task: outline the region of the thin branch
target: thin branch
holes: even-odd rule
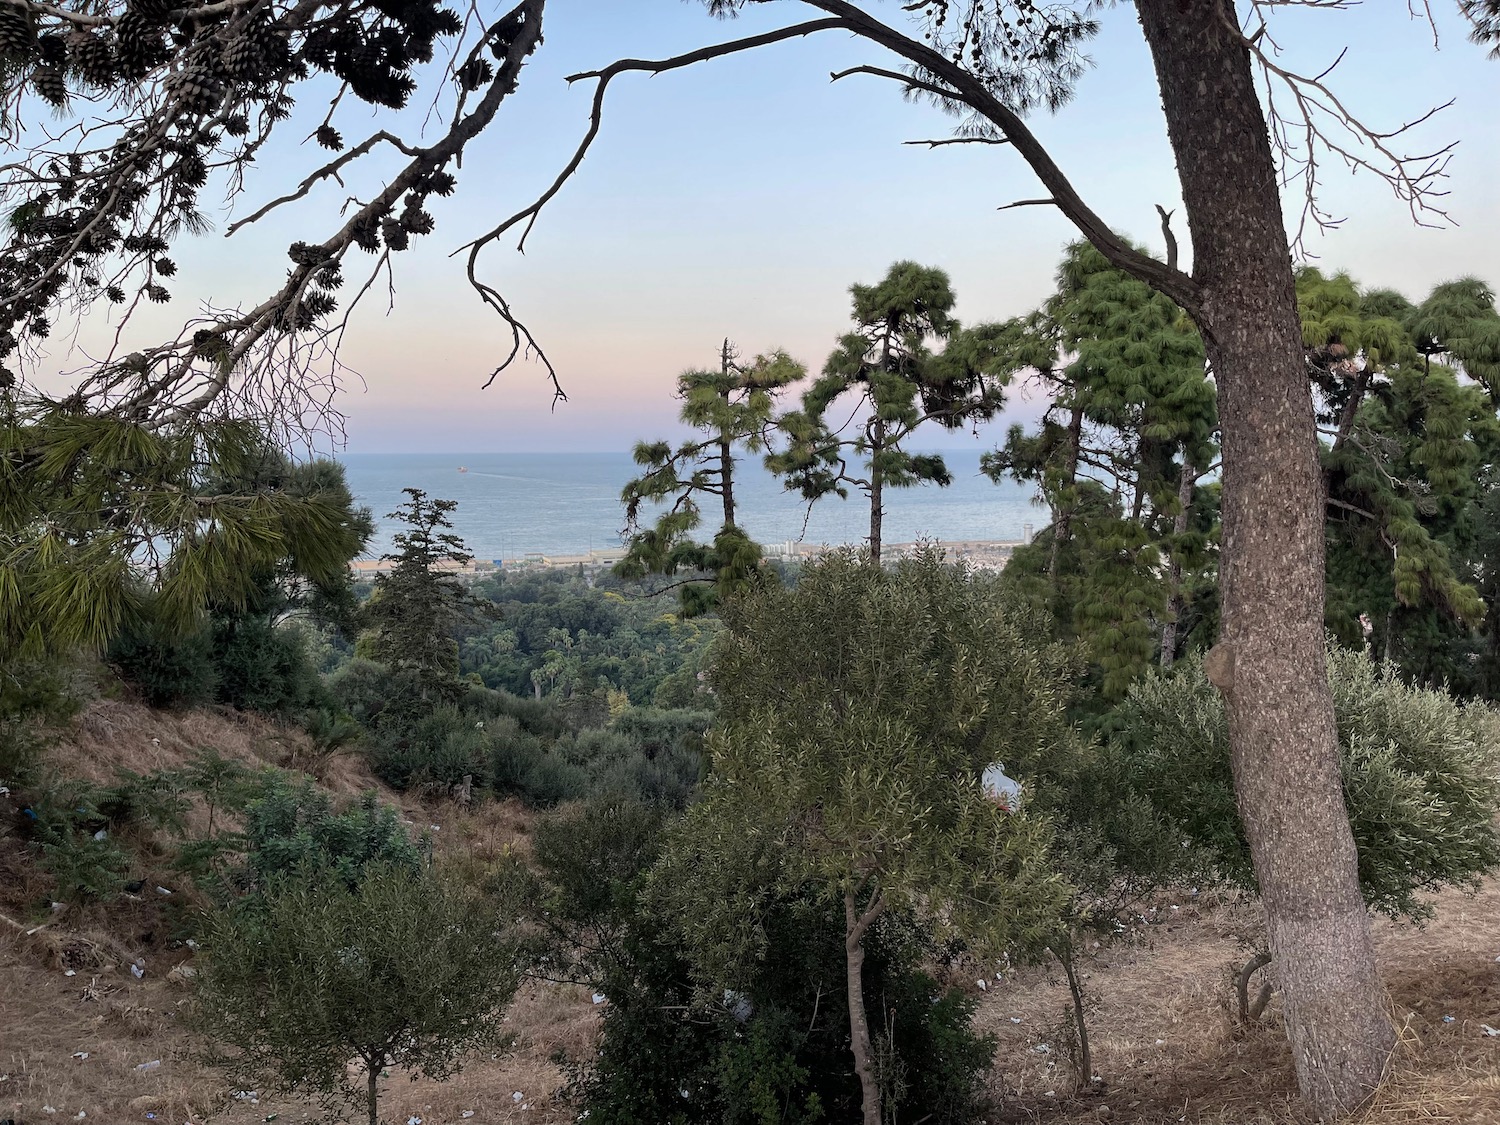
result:
[[[905,140],[902,144],[914,146],[923,145],[933,148],[949,145],[969,144],[1006,145],[1010,143],[1008,139],[983,136],[964,136],[940,139]]]
[[[1028,199],[1016,201],[997,208],[998,212],[1017,208],[1032,206],[1058,206],[1058,201],[1050,197],[1048,198]]]

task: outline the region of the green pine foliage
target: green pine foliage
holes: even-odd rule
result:
[[[747,455],[765,451],[777,398],[787,386],[805,377],[805,369],[782,350],[772,351],[741,365],[731,344],[725,340],[719,371],[687,371],[678,377],[681,421],[703,435],[674,448],[666,441],[637,443],[633,455],[643,475],[627,483],[621,493],[630,537],[627,555],[614,569],[623,578],[638,579],[650,574],[708,576],[699,581],[685,580],[679,587],[682,608],[689,616],[709,612],[719,601],[759,576],[760,548],[736,525],[737,464]],[[702,524],[704,504],[714,508],[720,523],[710,543],[696,542],[691,535]],[[654,526],[641,528],[642,506],[661,509]]]
[[[155,618],[175,631],[198,626],[210,601],[238,608],[253,600],[258,577],[292,555],[309,578],[334,581],[345,572],[349,555],[343,552],[347,507],[320,491],[298,496],[286,491],[220,491],[206,485],[236,475],[262,456],[265,441],[259,427],[248,421],[198,419],[167,426],[152,426],[88,409],[78,403],[8,393],[0,398],[0,650],[9,658],[39,660],[102,648],[150,602]]]
[[[1500,720],[1484,704],[1459,702],[1444,692],[1408,685],[1393,666],[1377,664],[1364,654],[1334,647],[1327,658],[1343,764],[1344,792],[1358,849],[1361,886],[1370,908],[1395,917],[1425,918],[1432,910],[1421,894],[1448,886],[1471,888],[1500,864],[1500,837],[1495,824],[1500,805]],[[1236,811],[1223,703],[1196,659],[1170,674],[1151,674],[1136,684],[1117,712],[1112,747],[1125,764],[1134,785],[1192,841],[1205,848],[1226,880],[1251,890],[1256,886],[1248,848]]]
[[[893,264],[879,284],[851,286],[854,330],[844,335],[803,398],[801,409],[780,417],[781,445],[765,462],[810,504],[829,495],[846,496],[851,487],[867,495],[871,510],[871,553],[879,561],[884,489],[951,483],[951,476],[941,455],[915,453],[906,448],[913,433],[928,422],[953,431],[993,418],[1004,404],[1003,379],[995,378],[997,356],[1008,342],[1001,329],[988,325],[965,331],[952,313],[955,299],[948,276],[943,270],[904,261]],[[933,351],[933,340],[946,344],[942,351]]]

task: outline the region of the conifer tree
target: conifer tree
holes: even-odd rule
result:
[[[621,577],[639,578],[649,573],[671,575],[686,571],[713,574],[712,582],[685,581],[679,588],[681,605],[688,614],[702,613],[748,581],[758,568],[761,550],[736,523],[737,466],[743,454],[764,452],[778,394],[805,375],[805,369],[782,350],[759,356],[742,365],[727,338],[722,346],[719,371],[687,371],[678,377],[678,397],[683,401],[679,419],[704,435],[673,448],[667,441],[637,443],[633,457],[644,472],[621,491],[630,537],[628,555],[614,568]],[[702,522],[705,503],[723,512],[718,528],[709,544],[690,538]],[[639,527],[642,504],[667,505],[652,528]]]
[[[386,517],[404,523],[407,529],[392,536],[394,550],[382,557],[395,565],[389,573],[377,576],[366,614],[370,626],[369,647],[373,656],[391,667],[414,672],[422,686],[422,696],[450,694],[458,685],[458,645],[453,633],[458,625],[490,610],[490,604],[472,594],[452,570],[472,559],[462,539],[453,533],[449,514],[457,508],[455,500],[429,499],[422,489],[404,488],[408,501]]]
[[[918,427],[930,421],[951,430],[991,419],[1003,406],[1003,382],[991,375],[999,328],[987,326],[965,331],[951,314],[955,298],[944,271],[904,261],[895,263],[877,285],[852,285],[854,330],[843,337],[803,399],[802,408],[779,419],[784,447],[767,458],[767,465],[811,503],[829,495],[847,496],[850,486],[867,495],[870,512],[868,544],[872,563],[881,561],[885,490],[929,483],[946,486],[952,479],[942,456],[910,452],[906,444]],[[829,420],[836,403],[841,414],[849,410],[848,421]],[[947,344],[941,353],[931,350],[931,339]]]
[[[1176,305],[1138,279],[1114,267],[1089,243],[1072,244],[1057,272],[1057,292],[1035,313],[1015,323],[1028,342],[1009,356],[1018,372],[1028,369],[1051,401],[1036,435],[1013,426],[1004,448],[982,459],[987,474],[1035,482],[1054,516],[1043,536],[1050,606],[1065,630],[1088,640],[1103,668],[1105,693],[1116,698],[1157,653],[1169,664],[1179,641],[1178,626],[1186,610],[1185,574],[1204,564],[1203,540],[1189,524],[1196,486],[1216,455],[1214,386],[1204,378],[1204,355],[1199,334]],[[1025,565],[1013,573],[1013,580],[1025,582]]]

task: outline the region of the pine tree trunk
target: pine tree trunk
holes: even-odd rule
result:
[[[883,528],[883,474],[879,462],[885,446],[886,430],[884,422],[877,418],[871,422],[871,460],[869,493],[870,505],[870,533],[869,538],[871,561],[874,566],[880,566]]]
[[[1201,297],[1195,314],[1217,382],[1223,443],[1222,634],[1209,662],[1210,676],[1225,696],[1237,798],[1267,915],[1271,949],[1283,984],[1285,1017],[1301,1092],[1325,1118],[1350,1112],[1369,1097],[1382,1075],[1395,1042],[1358,880],[1356,851],[1343,798],[1332,706],[1324,660],[1324,497],[1290,259],[1268,131],[1232,0],[1137,0],[1137,11],[1152,53],[1183,191]]]
[[[1067,430],[1068,442],[1064,472],[1063,487],[1070,491],[1076,486],[1077,468],[1081,443],[1081,434],[1084,411],[1082,405],[1075,405],[1072,409]],[[1070,537],[1073,508],[1069,506],[1058,510],[1054,516],[1052,540],[1048,563],[1048,576],[1055,593],[1059,577],[1060,553],[1062,547]]]
[[[880,910],[878,899],[864,915],[857,917],[853,891],[845,891],[846,919],[846,981],[851,1033],[851,1050],[862,1090],[863,1125],[882,1125],[881,1095],[875,1070],[873,1049],[863,995],[862,970],[865,954],[863,943],[864,934]]]
[[[723,511],[723,526],[732,527],[735,523],[735,504],[733,475],[734,465],[732,453],[732,441],[726,437],[720,441],[720,456]]]
[[[1178,490],[1178,510],[1174,517],[1173,527],[1174,543],[1169,571],[1170,598],[1162,635],[1160,662],[1162,668],[1170,668],[1174,661],[1180,620],[1184,606],[1181,587],[1182,571],[1180,541],[1186,532],[1197,474],[1190,460],[1184,455]]]

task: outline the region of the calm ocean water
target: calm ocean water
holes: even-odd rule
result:
[[[400,490],[408,486],[423,489],[430,497],[456,500],[453,524],[477,559],[511,559],[530,553],[568,554],[619,544],[624,518],[619,493],[636,469],[628,453],[486,454],[437,454],[349,454],[341,457],[352,492],[376,514],[378,530],[368,553],[376,557],[388,549],[395,522],[384,517],[405,499]],[[885,539],[893,543],[926,538],[941,540],[1020,540],[1026,523],[1040,527],[1047,522],[1047,511],[1032,504],[1033,489],[1011,483],[996,486],[980,474],[978,451],[944,452],[955,481],[949,488],[925,487],[887,491]],[[860,543],[868,530],[868,509],[861,493],[845,501],[829,498],[815,505],[803,531],[806,506],[757,465],[746,465],[736,489],[741,525],[762,544],[800,541],[810,545]]]

